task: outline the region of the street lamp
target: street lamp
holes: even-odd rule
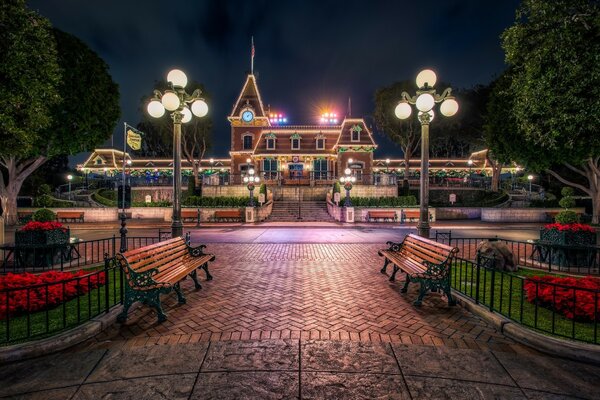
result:
[[[429,237],[430,228],[429,223],[429,213],[428,209],[429,199],[429,125],[435,115],[433,109],[436,103],[441,103],[439,110],[445,116],[450,117],[456,114],[458,110],[458,103],[451,94],[452,89],[448,88],[443,91],[441,95],[437,94],[434,87],[437,79],[436,74],[431,70],[426,69],[422,71],[417,75],[416,82],[418,89],[415,96],[411,96],[404,91],[401,95],[402,99],[396,107],[395,112],[396,117],[400,119],[407,119],[412,114],[412,109],[411,105],[415,105],[418,111],[418,119],[421,125],[421,163],[420,186],[420,214],[419,223],[417,227],[419,235],[423,237]]]
[[[467,163],[468,163],[469,169],[468,180],[470,183],[471,179],[472,169],[473,163],[474,163],[472,159],[469,159]]]
[[[172,237],[178,237],[183,235],[183,224],[181,220],[181,130],[181,124],[191,121],[193,114],[199,117],[204,117],[208,112],[208,106],[201,96],[201,90],[197,89],[190,95],[184,90],[187,83],[187,77],[183,71],[175,69],[168,72],[167,79],[171,87],[162,93],[158,90],[154,90],[154,96],[147,106],[147,110],[150,115],[155,118],[160,118],[165,114],[165,110],[171,112],[171,117],[173,121],[173,212],[171,230],[172,228]]]
[[[352,206],[350,198],[350,191],[352,190],[353,184],[356,180],[356,177],[352,176],[351,175],[351,170],[350,168],[346,168],[344,172],[345,176],[340,177],[340,182],[344,184],[344,188],[346,191],[346,195],[344,205],[344,207],[350,207]]]
[[[254,176],[255,172],[252,168],[248,170],[248,176],[243,177],[243,182],[247,184],[247,187],[250,192],[250,200],[249,205],[250,207],[254,207],[254,199],[253,192],[256,184],[260,182],[260,180],[258,176]]]
[[[528,175],[527,178],[529,182],[529,199],[531,199],[532,193],[532,181],[534,178],[534,176],[532,175]]]
[[[68,199],[71,200],[71,184],[73,177],[74,176],[70,174],[67,176],[68,182]]]

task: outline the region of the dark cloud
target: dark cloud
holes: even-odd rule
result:
[[[412,78],[424,66],[434,67],[442,79],[457,87],[468,87],[489,81],[504,68],[499,34],[512,23],[518,0],[507,0],[499,2],[473,0],[373,1],[297,1],[293,2],[218,0],[196,1],[170,0],[81,2],[77,0],[29,0],[29,5],[51,20],[55,27],[76,35],[105,59],[121,90],[121,103],[124,121],[134,124],[140,120],[140,99],[150,95],[154,82],[164,78],[169,69],[176,66],[186,71],[190,78],[204,83],[212,95],[211,114],[215,122],[215,153],[225,155],[229,146],[229,129],[226,117],[240,90],[249,67],[250,36],[254,35],[256,48],[255,67],[264,101],[287,113],[293,123],[312,123],[317,107],[325,104],[335,104],[340,112],[345,112],[348,97],[352,97],[353,116],[368,116],[373,110],[373,93],[379,87],[399,80]],[[398,152],[382,140],[381,154]],[[115,130],[115,143],[122,143],[120,123]]]

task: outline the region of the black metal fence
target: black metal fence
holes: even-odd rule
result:
[[[451,284],[453,288],[471,299],[477,304],[481,304],[498,313],[524,326],[553,335],[578,341],[599,344],[598,327],[600,316],[600,290],[559,283],[544,281],[523,270],[516,274],[497,270],[481,257],[474,261],[460,257],[454,259],[451,268]]]
[[[445,232],[436,233],[436,240],[450,245],[459,249],[458,257],[467,260],[476,261],[478,245],[484,240],[502,242],[511,251],[518,266],[544,270],[550,272],[558,272],[591,275],[600,275],[600,246],[594,245],[585,246],[557,245],[531,240],[523,241],[504,239],[496,237],[488,238],[462,238],[452,237],[451,233]]]
[[[4,245],[0,246],[0,254],[2,258],[0,269],[1,273],[30,271],[37,272],[48,270],[71,270],[96,265],[103,262],[105,253],[112,257],[121,249],[121,238],[114,236],[108,238],[85,240],[72,240],[67,244],[43,246],[20,246],[13,244]],[[160,236],[134,237],[127,237],[127,249],[132,249],[155,243],[161,240]]]

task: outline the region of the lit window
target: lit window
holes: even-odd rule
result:
[[[248,149],[252,149],[252,136],[250,135],[245,135],[243,138],[243,149],[248,150]]]
[[[300,148],[300,139],[294,138],[291,142],[292,150],[299,150]]]
[[[321,138],[320,138],[316,140],[316,149],[321,150],[323,150],[325,147],[325,139]]]

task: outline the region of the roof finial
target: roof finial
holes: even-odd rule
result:
[[[253,36],[251,36],[251,73],[253,76],[253,72],[254,60],[255,50]]]
[[[352,116],[352,110],[351,97],[349,97],[348,100],[348,117],[351,118]]]

